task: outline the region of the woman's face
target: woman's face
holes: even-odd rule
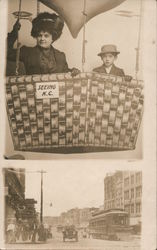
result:
[[[50,48],[51,45],[53,41],[52,36],[49,32],[47,32],[41,31],[37,37],[36,40],[37,38],[37,45],[43,48]]]

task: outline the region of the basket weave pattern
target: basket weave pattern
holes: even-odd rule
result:
[[[143,112],[143,86],[141,81],[124,82],[124,78],[109,75],[94,73],[82,73],[73,79],[69,74],[62,74],[40,75],[9,77],[7,79],[6,90],[7,110],[14,146],[16,150],[43,151],[47,149],[53,152],[53,148],[57,148],[62,147],[66,148],[81,147],[101,147],[112,150],[121,150],[134,149]],[[53,98],[37,99],[35,82],[55,82],[57,81],[59,85],[59,98]]]

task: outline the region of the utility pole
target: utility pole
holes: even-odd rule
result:
[[[41,197],[40,210],[40,221],[42,225],[43,222],[43,174],[47,172],[42,170],[41,171],[37,171],[41,174]]]

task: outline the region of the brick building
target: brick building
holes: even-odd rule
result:
[[[130,224],[137,224],[141,219],[141,211],[142,203],[141,205],[142,195],[142,172],[135,172],[131,171],[133,172],[124,172],[124,208],[130,215]]]
[[[117,171],[116,173],[112,175],[113,174],[107,174],[107,175],[104,180],[104,209],[107,210],[113,208],[123,208],[123,174],[121,171]]]
[[[88,227],[89,223],[90,218],[91,220],[92,213],[99,209],[94,207],[90,208],[86,207],[87,208],[75,208],[71,209],[66,212],[61,213],[60,218],[60,224],[64,226],[65,225],[75,225],[75,226],[80,228],[84,228]]]
[[[73,225],[78,226],[79,224],[79,208],[73,208],[71,209],[66,212],[61,214],[62,221],[62,225]]]
[[[89,222],[91,218],[93,213],[99,209],[97,208],[93,208],[95,207],[90,208],[86,207],[88,208],[84,208],[80,209],[79,214],[79,226],[83,228],[87,228],[89,224]]]
[[[19,219],[22,220],[26,220],[32,222],[32,220],[36,220],[37,216],[35,205],[36,201],[33,199],[26,199],[25,196],[25,170],[23,169],[7,168],[9,169],[4,169],[4,176],[5,196],[5,229],[7,229],[8,224],[12,223],[16,224],[16,223]]]
[[[54,227],[60,225],[61,224],[61,220],[59,216],[44,216],[43,220],[45,221],[43,222]]]

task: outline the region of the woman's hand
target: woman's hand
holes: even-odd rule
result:
[[[17,40],[18,34],[19,29],[20,31],[21,25],[19,21],[20,20],[17,20],[14,25],[12,31],[8,33],[7,41],[8,43],[8,47],[9,49],[13,49],[13,46],[16,40]]]
[[[17,20],[14,25],[13,27],[13,31],[17,33],[20,29],[21,28],[21,24],[20,24],[19,20]]]
[[[70,68],[71,74],[72,78],[73,77],[77,75],[81,72],[80,70],[76,68],[72,68],[71,70]]]

